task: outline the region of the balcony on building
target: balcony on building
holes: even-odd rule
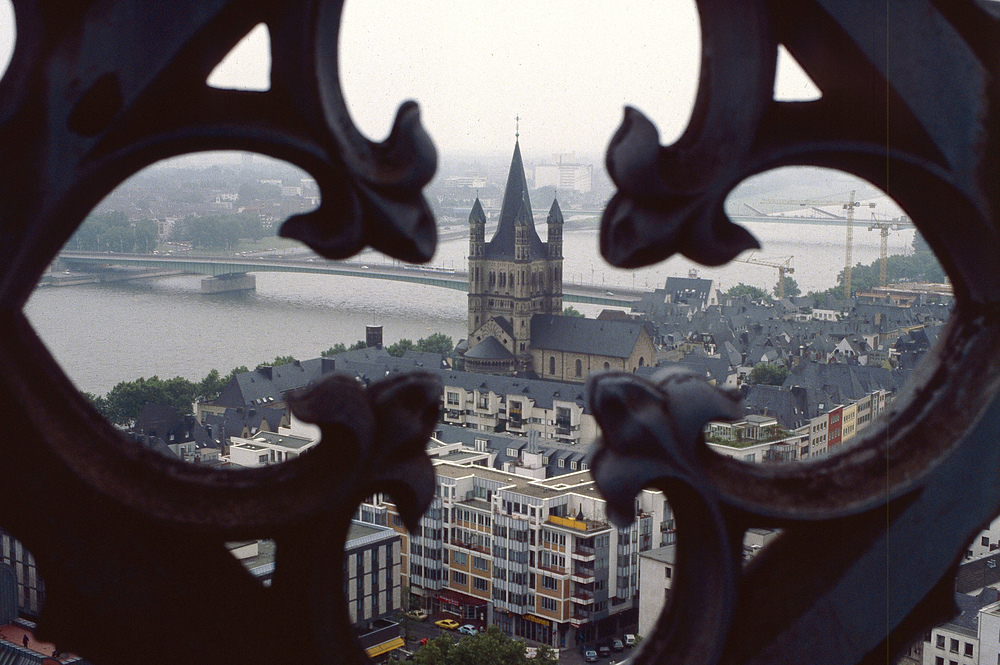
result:
[[[592,583],[595,579],[595,572],[594,568],[581,565],[577,562],[573,562],[575,563],[572,574],[571,579],[578,584],[587,584]]]
[[[580,517],[575,518],[571,517],[562,517],[550,514],[546,520],[551,524],[579,531],[591,532],[610,528],[608,522],[592,520]]]
[[[571,601],[577,604],[584,605],[592,605],[594,602],[595,595],[592,589],[588,588],[589,587],[577,584],[570,598]]]
[[[586,561],[590,562],[594,561],[597,552],[593,546],[593,539],[580,540],[578,539],[572,551],[572,556],[574,560]]]

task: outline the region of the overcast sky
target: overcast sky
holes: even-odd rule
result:
[[[558,151],[600,156],[621,120],[624,105],[637,106],[658,125],[663,143],[672,142],[684,129],[695,94],[699,64],[699,28],[693,0],[575,0],[507,0],[500,2],[481,0],[348,0],[345,5],[341,42],[342,83],[352,116],[359,128],[373,140],[384,139],[400,102],[414,98],[421,106],[423,122],[441,152],[509,154],[515,134],[515,116],[520,116],[521,145],[526,159],[545,157]],[[259,29],[217,70],[210,81],[218,86],[259,88],[268,86],[269,48],[266,30]],[[779,67],[778,96],[800,97],[818,94],[794,64]],[[0,68],[6,69],[13,40],[11,0],[0,0]]]

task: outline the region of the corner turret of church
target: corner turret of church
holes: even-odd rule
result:
[[[547,241],[548,255],[550,259],[563,259],[562,252],[563,230],[564,220],[557,199],[553,199],[547,219],[547,224],[548,232]]]
[[[484,302],[486,289],[485,252],[485,232],[486,216],[480,201],[477,196],[469,216],[470,237],[468,275],[468,331],[470,336],[484,321]]]
[[[469,216],[470,236],[470,244],[469,259],[480,258],[484,255],[485,245],[485,234],[486,216],[480,201],[477,196],[474,202],[472,209]]]

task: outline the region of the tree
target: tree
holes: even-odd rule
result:
[[[789,374],[788,368],[776,364],[764,362],[765,363],[759,363],[753,367],[750,373],[750,381],[751,385],[763,384],[781,386]]]
[[[450,635],[442,634],[429,642],[416,652],[414,656],[414,661],[415,665],[450,665],[451,661],[449,659],[450,653],[455,644]]]
[[[757,287],[745,284],[741,282],[729,289],[724,295],[728,298],[736,298],[744,296],[748,296],[753,300],[769,300],[771,299],[764,290]]]
[[[484,631],[474,636],[464,637],[452,646],[443,662],[447,665],[525,665],[529,662],[525,650],[525,646],[522,641],[512,639],[496,626],[491,626]]]
[[[367,343],[363,340],[359,340],[348,347],[343,344],[345,343],[338,343],[326,350],[321,352],[321,357],[330,357],[344,352],[367,348]]]
[[[321,352],[321,357],[329,357],[343,353],[347,352],[347,348],[344,343],[337,343],[326,350]]]
[[[543,643],[537,648],[535,657],[531,660],[536,663],[554,664],[558,662],[558,654],[553,648],[548,645]]]
[[[392,357],[402,357],[407,350],[416,349],[416,344],[411,340],[405,338],[385,348],[386,350]]]
[[[198,383],[198,394],[202,399],[209,400],[215,399],[228,383],[229,377],[222,377],[217,369],[213,369]]]
[[[131,222],[123,212],[116,211],[88,216],[67,244],[67,248],[88,251],[113,251],[125,253],[151,253],[156,247],[158,228],[156,222],[148,219]]]
[[[155,403],[169,406],[182,415],[189,415],[192,410],[192,404],[199,391],[199,385],[179,376],[163,381],[155,375],[147,379],[141,377],[134,381],[124,381],[111,388],[106,397],[106,410],[105,417],[114,424],[125,425],[132,424],[146,403]]]
[[[581,318],[585,318],[585,315],[573,307],[572,306],[568,306],[563,309],[562,314],[564,316],[577,317]]]
[[[111,420],[108,416],[108,404],[106,398],[103,396],[94,395],[87,392],[81,392],[82,396],[106,419]]]
[[[286,355],[282,356],[276,356],[272,362],[263,362],[257,365],[255,369],[259,369],[268,366],[275,367],[283,365],[291,364],[296,362],[296,358],[291,355]]]
[[[787,275],[784,275],[784,289],[786,297],[794,297],[800,295],[801,291],[796,281],[791,277]],[[772,290],[774,296],[778,297],[779,291],[777,283]]]
[[[439,353],[443,355],[450,355],[455,346],[451,337],[440,333],[435,333],[426,338],[422,338],[416,342],[416,350],[431,353]]]

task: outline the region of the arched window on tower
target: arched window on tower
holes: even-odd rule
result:
[[[609,362],[604,362],[604,370],[608,370],[610,369],[610,365]]]
[[[555,373],[555,357],[550,355],[549,372],[552,375],[556,374]]]
[[[577,359],[575,365],[575,373],[576,377],[582,377],[582,361],[581,359]]]
[[[638,362],[638,366],[640,367],[644,366],[644,358],[642,357],[640,357]]]

